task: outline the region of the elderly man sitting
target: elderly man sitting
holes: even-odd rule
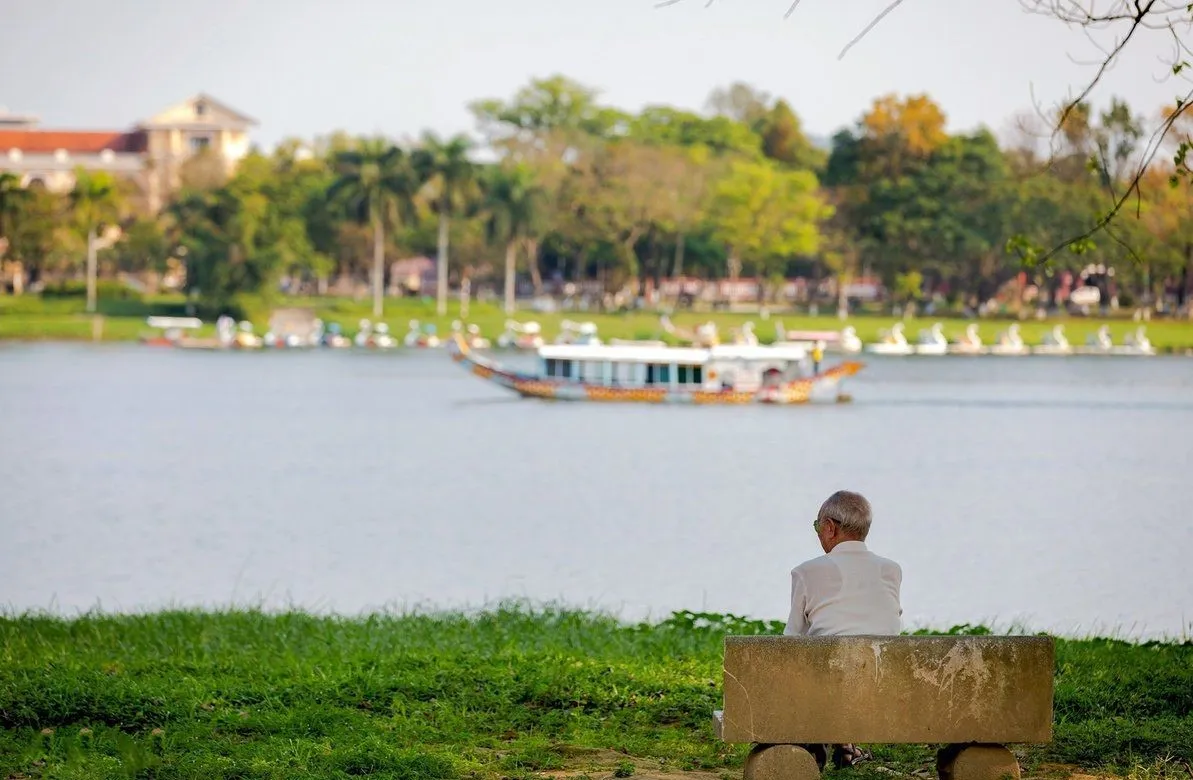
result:
[[[900,590],[902,575],[900,565],[869,551],[865,543],[871,524],[871,506],[861,494],[839,490],[822,503],[813,527],[826,554],[803,563],[792,570],[791,603],[785,634],[814,636],[833,635],[898,635],[901,630]],[[872,757],[870,752],[853,745],[833,746],[832,760],[837,767],[851,766]],[[805,745],[822,767],[827,761],[829,745]]]

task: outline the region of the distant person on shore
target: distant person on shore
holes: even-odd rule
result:
[[[838,490],[821,505],[813,526],[825,555],[806,561],[792,570],[790,613],[784,634],[797,636],[864,635],[898,635],[902,629],[900,594],[902,571],[897,563],[870,552],[865,543],[870,529],[872,516],[870,503],[861,494]],[[832,746],[833,763],[839,767],[852,766],[872,757],[869,751],[853,745]],[[829,745],[806,745],[820,764],[826,763]]]
[[[824,353],[824,341],[817,341],[814,345],[811,354],[813,365],[813,374],[814,376],[819,374],[820,365],[823,359]]]

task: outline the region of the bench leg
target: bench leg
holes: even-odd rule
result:
[[[1020,768],[1014,756],[1005,746],[994,744],[953,744],[941,749],[937,756],[937,767],[940,780],[1020,780]]]
[[[745,763],[744,776],[745,780],[817,780],[820,776],[820,769],[814,756],[800,745],[755,745]]]

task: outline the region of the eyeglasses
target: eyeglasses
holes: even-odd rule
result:
[[[813,528],[815,532],[819,533],[820,528],[821,518],[818,517],[813,523]],[[827,516],[822,519],[828,522],[838,523],[840,522],[835,519]]]

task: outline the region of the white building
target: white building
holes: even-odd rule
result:
[[[199,94],[123,131],[80,131],[41,129],[37,117],[15,115],[0,111],[0,170],[20,174],[25,186],[40,185],[57,192],[69,191],[74,185],[76,168],[103,171],[134,181],[144,198],[145,205],[152,213],[160,210],[168,197],[180,187],[182,166],[197,154],[208,153],[230,173],[249,150],[249,129],[257,124],[255,120],[204,94]]]

